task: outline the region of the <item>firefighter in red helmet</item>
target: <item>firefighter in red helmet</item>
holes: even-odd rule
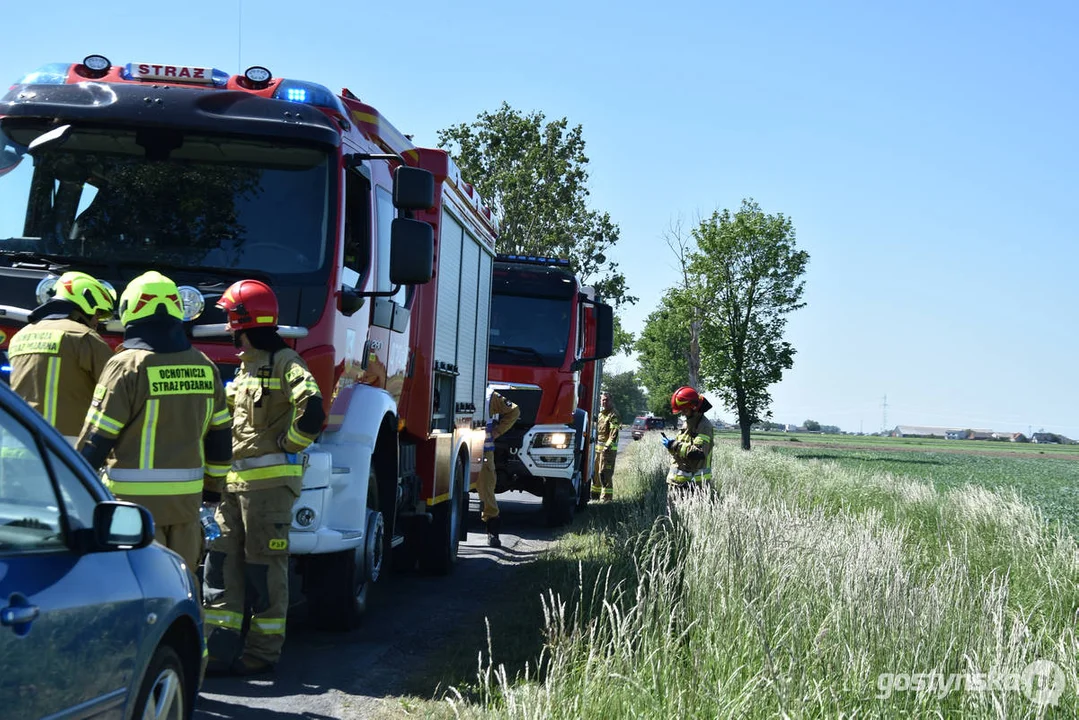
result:
[[[226,390],[233,413],[233,461],[215,517],[223,534],[210,545],[205,571],[206,622],[208,634],[209,672],[248,675],[272,671],[279,659],[284,641],[288,599],[288,547],[292,505],[301,492],[303,468],[296,456],[320,434],[326,416],[320,391],[301,356],[286,345],[277,331],[279,314],[276,296],[266,284],[255,280],[241,280],[228,288],[216,305],[227,312],[227,327],[240,351],[240,369]],[[241,636],[245,610],[251,610],[250,628],[245,640]]]
[[[714,431],[712,425],[705,415],[711,406],[708,400],[704,398],[693,387],[683,386],[674,392],[671,399],[672,413],[684,415],[685,424],[674,440],[664,436],[661,442],[671,455],[671,466],[666,480],[670,486],[680,488],[700,486],[711,481],[711,457],[714,441]]]

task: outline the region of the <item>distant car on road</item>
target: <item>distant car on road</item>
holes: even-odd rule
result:
[[[205,670],[203,628],[194,577],[178,555],[155,543],[153,519],[145,507],[115,500],[85,461],[63,437],[6,385],[0,382],[0,718],[146,718],[182,720],[190,719]]]
[[[648,416],[639,416],[634,419],[631,429],[631,433],[634,440],[641,440],[645,432],[656,430],[656,431],[665,429],[666,423],[663,418]]]

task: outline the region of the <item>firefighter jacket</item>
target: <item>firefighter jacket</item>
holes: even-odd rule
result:
[[[107,362],[97,386],[77,446],[94,468],[106,461],[105,483],[115,495],[148,507],[158,525],[165,526],[197,521],[204,487],[210,487],[226,475],[231,458],[230,419],[224,390],[217,367],[202,352],[190,346],[179,323],[153,324],[144,330],[148,338],[129,332],[122,349]]]
[[[288,456],[306,449],[317,437],[326,418],[320,389],[300,355],[289,347],[272,351],[251,348],[241,353],[241,367],[227,391],[230,406],[233,410],[233,464],[227,478],[227,490],[232,493],[287,485],[299,496],[302,484],[303,466]]]
[[[520,415],[520,407],[509,401],[492,389],[488,389],[486,397],[486,410],[485,414],[487,418],[484,451],[491,452],[495,451],[494,440],[510,429],[517,421]]]
[[[113,353],[111,348],[91,327],[68,316],[71,309],[59,306],[75,307],[73,303],[58,299],[45,305],[38,310],[55,311],[36,321],[31,314],[31,323],[12,336],[8,351],[11,365],[10,386],[64,436],[73,439],[80,433],[99,376]]]
[[[612,409],[610,410],[602,410],[598,416],[597,425],[597,438],[600,451],[607,452],[616,452],[618,448],[619,432],[621,427],[620,418],[616,411]]]
[[[698,483],[711,481],[711,457],[714,441],[714,431],[710,422],[703,413],[697,413],[687,418],[685,426],[671,443],[668,450],[671,455],[671,467],[667,478],[668,482],[679,485],[692,481]]]

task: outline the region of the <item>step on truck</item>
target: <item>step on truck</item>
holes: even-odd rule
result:
[[[443,150],[416,147],[379,112],[347,89],[337,95],[319,83],[275,76],[263,66],[235,76],[211,67],[134,62],[117,64],[94,54],[79,62],[55,63],[29,73],[0,98],[0,351],[65,270],[87,271],[122,292],[128,281],[151,268],[167,274],[180,286],[188,333],[229,382],[239,363],[216,302],[228,285],[244,277],[269,282],[280,299],[280,334],[304,357],[322,392],[329,420],[316,442],[304,454],[303,490],[293,508],[290,541],[294,598],[304,600],[319,626],[353,628],[365,608],[370,587],[384,575],[389,560],[441,574],[452,570],[465,529],[468,493],[477,478],[482,449],[490,291],[497,221]],[[122,328],[113,320],[103,335],[114,347],[122,338]]]
[[[583,508],[589,500],[595,463],[596,423],[598,413],[603,360],[613,353],[613,309],[598,297],[594,288],[584,286],[572,272],[567,259],[519,255],[497,255],[492,290],[488,372],[488,386],[522,408],[516,425],[495,441],[497,493],[515,490],[541,496],[547,525],[555,526],[570,523],[577,508]]]

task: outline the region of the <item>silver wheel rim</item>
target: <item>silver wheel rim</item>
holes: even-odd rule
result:
[[[180,676],[173,668],[166,668],[156,678],[147,698],[142,720],[184,720],[184,701]]]

